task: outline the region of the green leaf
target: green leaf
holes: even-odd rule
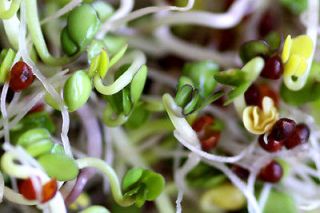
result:
[[[41,156],[37,159],[40,164],[51,178],[55,178],[59,181],[68,181],[73,179],[78,176],[79,170],[76,163],[73,159],[72,159],[65,155],[59,154],[46,154]]]
[[[275,32],[272,32],[268,34],[264,39],[269,45],[271,50],[274,51],[275,51],[280,48],[281,42],[281,37],[279,33]]]
[[[192,100],[192,96],[194,88],[190,85],[188,84],[186,84],[181,87],[180,86],[177,92],[175,97],[175,101],[177,105],[183,108],[186,105]]]
[[[128,116],[131,111],[133,106],[132,105],[129,95],[130,92],[128,87],[127,87],[122,90],[122,97],[123,113]]]
[[[192,80],[191,79],[191,78],[185,76],[181,76],[178,81],[177,90],[178,90],[182,87],[187,84],[192,86],[193,88],[194,86],[194,84]]]
[[[121,48],[111,59],[110,62],[109,67],[112,67],[114,65],[122,58],[126,51],[128,47],[127,43],[126,45]]]
[[[140,127],[142,125],[148,120],[150,113],[147,109],[146,111],[142,105],[135,106],[126,124],[124,125],[128,128],[132,129],[136,129]]]
[[[271,190],[270,194],[264,208],[263,213],[273,213],[277,212],[294,213],[298,213],[298,210],[296,205],[294,201],[290,195],[283,192],[279,192],[275,190]]]
[[[50,152],[53,147],[54,143],[49,139],[41,139],[43,140],[39,140],[29,145],[25,148],[28,153],[33,157],[38,157],[43,154],[50,153]]]
[[[109,4],[107,2],[101,1],[94,1],[92,5],[93,7],[96,11],[101,21],[105,21],[113,15],[114,11],[113,7]]]
[[[141,95],[143,91],[147,77],[147,68],[144,64],[135,75],[132,80],[130,86],[130,92],[131,100],[133,104],[137,103],[140,98]]]
[[[44,128],[34,128],[36,129],[32,129],[25,132],[20,136],[17,142],[17,145],[19,145],[23,147],[27,147],[32,144],[45,139],[50,139],[51,137],[51,136],[48,130]]]
[[[124,191],[127,198],[134,198],[136,203],[136,206],[141,207],[145,202],[145,200],[151,201],[155,199],[160,195],[164,188],[165,184],[164,178],[161,175],[154,172],[153,171],[140,168],[135,168],[130,170],[126,173],[126,174],[123,179],[122,186]]]
[[[184,66],[183,71],[182,70],[183,75],[190,77],[195,85],[199,90],[199,93],[201,97],[206,97],[213,93],[214,90],[217,84],[215,78],[214,80],[214,76],[218,71],[218,65],[210,61],[201,61],[199,62],[189,63]]]
[[[183,109],[183,113],[184,115],[188,115],[192,113],[197,110],[200,105],[200,100],[201,102],[200,95],[197,90],[194,90],[193,92],[191,101],[186,105],[185,105]]]
[[[126,191],[133,185],[137,182],[138,182],[141,177],[142,177],[144,170],[145,169],[139,168],[132,168],[134,169],[130,169],[125,175],[122,182],[122,186],[124,191]]]
[[[10,69],[12,65],[13,61],[15,57],[15,52],[11,49],[3,49],[0,54],[0,64],[1,62],[0,69],[0,83],[4,83],[7,80]]]
[[[48,112],[44,111],[45,112],[38,112],[30,114],[24,117],[20,122],[22,129],[26,130],[36,128],[43,128],[47,129],[50,133],[53,133],[54,132],[56,128],[54,123]]]
[[[280,0],[281,5],[288,9],[293,13],[297,15],[301,14],[303,12],[307,9],[308,5],[308,0]]]
[[[228,70],[216,73],[214,76],[215,80],[220,83],[223,84],[233,86],[237,86],[241,85],[245,80],[246,82],[246,74],[242,71],[239,69],[231,69],[229,70]]]
[[[142,180],[145,185],[146,189],[145,199],[149,201],[151,201],[155,199],[160,195],[163,190],[165,186],[165,182],[163,176],[160,175],[151,171],[145,171],[144,175],[143,180]]]
[[[65,104],[67,105],[69,111],[71,112],[76,110],[83,106],[86,103],[90,96],[92,88],[91,81],[88,75],[83,71],[77,71],[70,77],[69,77],[64,86],[63,92]]]
[[[233,100],[237,98],[239,96],[244,94],[246,90],[250,87],[251,84],[249,83],[245,83],[241,85],[230,92],[229,91],[227,99],[224,104],[225,106],[228,105],[233,102]]]
[[[283,100],[287,103],[291,105],[298,106],[305,104],[309,102],[312,102],[317,100],[320,99],[320,86],[319,82],[313,81],[315,82],[310,82],[306,84],[303,88],[297,91],[293,91],[289,89],[283,84],[281,86],[280,91],[280,95]]]
[[[72,10],[68,15],[67,22],[67,26],[62,30],[61,37],[61,41],[62,47],[65,53],[70,56],[83,51],[87,45],[91,42],[99,28],[100,24],[100,21],[96,12],[95,9],[88,4],[81,4],[81,5]]]
[[[110,53],[110,55],[114,55],[119,52],[121,52],[121,49],[126,46],[126,40],[123,38],[119,36],[115,36],[111,35],[108,34],[108,35],[104,37],[103,42],[106,47],[107,47],[108,53]]]
[[[57,144],[55,143],[50,151],[51,154],[65,154],[64,149],[62,146],[63,145]]]
[[[257,79],[261,72],[264,66],[264,60],[260,57],[255,57],[249,61],[242,67],[241,71],[245,73],[245,76],[246,80],[240,85],[227,94],[229,95],[228,96],[226,102],[225,101],[224,105],[227,105],[233,102],[234,99],[244,94],[244,93],[256,79]]]
[[[87,54],[89,62],[91,63],[91,62],[94,58],[100,54],[104,47],[104,43],[101,41],[97,40],[93,40],[90,44],[87,49]]]
[[[264,41],[260,40],[251,40],[253,41],[249,41],[242,44],[240,48],[240,57],[244,64],[245,63],[246,63],[252,59],[257,56],[261,56],[268,55],[270,52],[270,48],[268,44]]]

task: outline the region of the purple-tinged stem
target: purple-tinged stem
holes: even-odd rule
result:
[[[87,104],[80,108],[77,112],[84,128],[86,132],[87,138],[87,152],[89,156],[94,157],[100,158],[102,154],[102,136],[98,121],[95,115]],[[95,171],[94,169],[83,169],[78,176],[77,180],[72,190],[65,200],[66,204],[70,204],[74,202],[82,192],[86,184],[90,178],[94,175]]]

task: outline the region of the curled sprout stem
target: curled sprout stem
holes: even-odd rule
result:
[[[129,206],[133,204],[135,200],[129,199],[125,199],[122,194],[120,183],[117,175],[112,167],[111,167],[101,159],[93,158],[81,158],[83,159],[79,159],[76,161],[78,165],[79,169],[88,168],[88,167],[93,168],[95,168],[101,172],[109,178],[110,185],[112,194],[114,199],[119,205],[124,206]]]
[[[21,0],[12,0],[10,4],[8,0],[1,0],[0,3],[0,18],[3,19],[9,19],[14,16],[17,12],[20,6]]]
[[[133,60],[133,61],[129,68],[116,80],[110,85],[106,86],[104,85],[102,80],[98,74],[95,75],[94,80],[94,85],[95,87],[101,94],[106,95],[110,95],[114,94],[118,92],[128,85],[132,80],[135,74],[139,71],[140,67],[146,63],[146,58],[144,54],[140,51],[135,50],[127,55],[121,62],[116,65],[120,65],[119,66],[123,64],[128,61]]]

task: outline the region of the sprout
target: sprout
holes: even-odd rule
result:
[[[147,170],[140,168],[136,168],[129,170],[124,177],[122,181],[122,185],[124,193],[124,197],[133,198],[134,198],[137,206],[140,207],[146,202],[144,201],[151,201],[157,198],[160,194],[164,188],[164,183],[165,185],[164,179],[162,176],[149,170]]]
[[[183,76],[181,76],[178,82],[177,91],[176,95],[175,100],[178,106],[182,108],[182,115],[188,115],[206,106],[221,97],[222,94],[220,93],[213,94],[214,91],[217,85],[215,79],[213,78],[214,74],[218,72],[218,66],[212,62],[208,61],[203,61],[199,62],[191,63],[185,65],[183,69]]]
[[[164,179],[161,175],[151,171],[139,168],[135,168],[127,172],[123,179],[122,185],[124,191],[124,195],[122,194],[120,184],[116,174],[112,168],[102,160],[93,158],[84,158],[76,161],[80,169],[88,167],[92,167],[97,169],[107,176],[109,180],[113,197],[118,204],[122,206],[129,206],[135,203],[138,206],[142,206],[146,200],[150,201],[155,199],[159,196],[162,191],[164,187]]]
[[[54,178],[61,181],[70,180],[74,178],[78,175],[78,169],[73,159],[72,159],[65,155],[62,146],[58,144],[54,144],[51,136],[48,130],[43,128],[36,128],[27,131],[22,134],[17,141],[17,145],[22,146],[32,157],[36,157],[40,164],[44,169],[50,177]],[[60,172],[62,171],[69,171],[67,172]]]
[[[138,104],[145,85],[147,74],[147,66],[142,66],[137,72],[134,76],[130,84],[117,93],[106,97],[107,100],[110,105],[105,110],[103,116],[103,120],[105,124],[111,126],[115,126],[120,125],[126,122],[131,115],[137,105]],[[122,66],[117,72],[115,77],[125,75],[121,73],[128,69],[128,65],[126,66]],[[114,114],[117,116],[114,118]]]
[[[223,84],[232,85],[230,86],[236,87],[228,93],[228,97],[224,104],[227,105],[231,103],[236,99],[239,97],[241,97],[244,93],[257,78],[260,74],[264,66],[264,60],[260,57],[255,57],[248,62],[239,70],[235,69],[217,73],[215,75],[215,79],[219,82]]]

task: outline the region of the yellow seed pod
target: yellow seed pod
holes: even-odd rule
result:
[[[226,211],[231,211],[238,210],[244,207],[246,203],[246,200],[244,196],[240,190],[231,184],[230,183],[226,183],[219,186],[209,190],[205,192],[202,196],[200,200],[200,204],[203,211],[206,212],[219,212],[219,209],[221,212]]]
[[[271,129],[275,122],[278,120],[279,114],[276,108],[272,99],[268,97],[264,97],[262,103],[262,110],[260,107],[256,106],[249,106],[245,108],[242,115],[245,128],[250,132],[258,135],[263,134]]]

